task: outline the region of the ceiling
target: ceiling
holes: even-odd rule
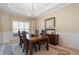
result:
[[[63,3],[0,3],[0,11],[5,11],[10,13],[14,15],[25,16],[29,17],[30,18],[34,18],[32,17],[36,18],[44,15],[48,13],[48,11],[55,10],[55,9],[67,4]]]

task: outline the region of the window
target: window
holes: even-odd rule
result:
[[[13,21],[13,33],[18,33],[18,30],[22,31],[20,32],[24,31],[29,32],[29,22],[23,22],[17,21]]]

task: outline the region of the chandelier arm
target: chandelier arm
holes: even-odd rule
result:
[[[34,20],[34,4],[32,2],[32,16]]]

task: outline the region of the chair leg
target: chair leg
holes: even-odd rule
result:
[[[22,49],[22,45],[21,43],[21,47]]]
[[[25,48],[24,44],[23,47],[23,53],[25,49]]]
[[[19,45],[22,49],[22,44],[20,43],[19,44]]]
[[[23,53],[25,49],[23,47]]]
[[[37,52],[37,46],[35,46],[35,52]]]
[[[38,45],[38,50],[40,50],[40,45]]]
[[[26,48],[26,55],[28,55],[28,50]]]

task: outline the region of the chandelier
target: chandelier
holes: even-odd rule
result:
[[[34,20],[34,3],[32,3],[32,17]]]

